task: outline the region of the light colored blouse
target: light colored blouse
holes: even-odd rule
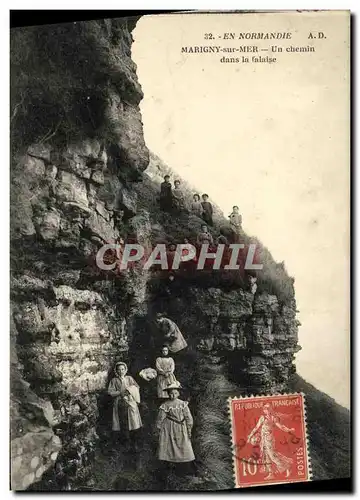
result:
[[[174,373],[175,369],[175,363],[172,357],[158,357],[156,360],[156,369],[158,374],[157,379],[157,394],[159,398],[168,398],[169,396],[165,388],[169,385],[175,382],[176,380]]]
[[[203,210],[202,205],[200,200],[198,201],[193,201],[191,204],[191,211],[196,215],[200,217],[201,217]]]

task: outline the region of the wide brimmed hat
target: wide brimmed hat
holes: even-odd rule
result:
[[[166,387],[167,388],[164,388],[165,391],[169,391],[174,389],[178,390],[183,388],[182,387],[179,381],[176,381],[174,382]]]

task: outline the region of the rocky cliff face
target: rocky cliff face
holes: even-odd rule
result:
[[[99,396],[106,387],[111,369],[117,359],[132,359],[131,345],[139,345],[141,335],[146,336],[148,314],[161,308],[179,323],[192,348],[211,358],[218,357],[228,378],[238,380],[247,392],[277,391],[286,388],[297,346],[297,328],[293,283],[283,268],[274,262],[266,249],[261,247],[264,270],[258,273],[258,293],[253,295],[246,280],[228,280],[214,272],[175,282],[173,289],[155,273],[136,270],[116,277],[98,270],[94,264],[94,255],[104,243],[122,237],[135,239],[148,248],[156,241],[179,241],[196,233],[202,221],[187,214],[176,222],[159,212],[156,199],[159,179],[164,167],[155,156],[150,156],[144,141],[139,104],[142,94],[131,57],[131,31],[135,23],[131,20],[107,20],[19,30],[12,33],[12,154],[11,177],[11,285],[12,453],[12,489],[23,490],[41,479],[61,485],[61,476],[82,474],[84,482],[89,474],[95,444]]]

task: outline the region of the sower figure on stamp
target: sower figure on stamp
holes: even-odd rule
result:
[[[179,328],[173,321],[159,313],[157,313],[156,317],[156,321],[160,329],[163,336],[163,344],[166,345],[171,353],[177,353],[187,347],[187,343],[182,334]]]
[[[265,404],[263,408],[263,414],[259,419],[256,425],[248,436],[247,443],[254,444],[258,443],[260,447],[260,458],[262,466],[262,471],[268,473],[265,479],[271,479],[274,477],[273,473],[281,473],[286,471],[286,477],[290,476],[290,472],[293,461],[293,459],[282,454],[276,450],[276,446],[274,434],[274,426],[288,433],[295,430],[292,428],[288,428],[279,422],[279,415],[275,412],[273,410],[270,404]]]
[[[120,362],[115,365],[115,376],[110,382],[108,389],[108,394],[113,397],[113,411],[112,430],[122,437],[126,444],[130,444],[136,451],[138,447],[138,435],[139,431],[142,426],[142,422],[138,406],[140,402],[140,397],[139,386],[133,378],[125,373],[128,371],[126,363]]]
[[[175,369],[175,363],[173,358],[169,357],[169,351],[168,346],[164,345],[161,352],[161,356],[156,359],[157,381],[157,392],[158,398],[168,399],[169,395],[166,389],[169,385],[173,384],[176,380],[174,373]]]
[[[160,407],[156,423],[156,427],[159,433],[158,458],[163,464],[163,466],[171,466],[174,472],[181,475],[191,475],[195,473],[195,466],[194,462],[195,458],[191,442],[191,436],[193,424],[193,419],[190,411],[188,407],[188,402],[179,399],[181,386],[178,381],[165,388],[169,395],[169,400],[163,403]]]

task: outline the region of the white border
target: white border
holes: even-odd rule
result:
[[[249,0],[240,2],[233,0],[194,0],[190,2],[175,0],[171,2],[167,0],[155,0],[149,5],[148,0],[103,0],[101,3],[93,0],[53,0],[50,5],[48,0],[33,0],[30,5],[26,0],[5,0],[1,6],[0,50],[2,51],[3,69],[5,73],[1,79],[2,92],[1,107],[3,152],[2,179],[0,186],[1,217],[0,222],[2,229],[1,233],[5,238],[6,243],[0,246],[0,253],[2,265],[1,296],[1,318],[5,324],[3,334],[6,338],[2,351],[3,361],[0,365],[2,378],[1,391],[1,399],[6,405],[9,400],[9,326],[9,300],[8,296],[9,284],[8,280],[9,272],[8,262],[9,258],[8,244],[9,222],[8,212],[9,202],[8,190],[9,186],[8,166],[9,162],[9,81],[7,77],[9,69],[8,59],[9,55],[9,9],[118,9],[170,9],[235,10],[241,9],[256,10],[323,9],[350,9],[355,16],[359,11],[360,0],[350,0],[346,1],[338,0],[302,0],[292,4],[288,1],[280,0]],[[9,455],[7,446],[3,446],[3,452],[1,456],[1,473],[2,493],[5,499],[10,496],[9,485]],[[2,443],[9,443],[9,411],[0,412],[3,435]],[[358,38],[354,33],[353,46],[355,67],[353,75],[358,82],[358,74],[359,60]],[[360,220],[358,205],[354,196],[356,223],[356,233],[355,246],[359,248],[358,240]],[[360,477],[360,460],[357,459],[353,477]],[[51,498],[51,494],[38,494],[32,493],[32,498]],[[355,129],[353,137],[354,143],[360,144],[359,131]],[[360,310],[360,295],[354,301],[354,310]],[[355,189],[359,192],[360,175],[355,179],[356,185]],[[355,387],[359,387],[358,371],[355,376]],[[354,101],[354,113],[358,112],[358,99],[356,106]],[[356,269],[355,283],[358,282],[359,273]],[[356,158],[352,159],[354,172],[356,167],[355,162]],[[140,494],[132,493],[132,497],[139,498]],[[179,499],[179,494],[167,494]],[[187,499],[198,495],[186,494]],[[358,340],[356,348],[357,355],[360,343]],[[358,331],[354,331],[353,335],[356,339]],[[359,432],[356,438],[356,446],[359,439]],[[226,494],[217,493],[217,496],[226,496]],[[283,496],[291,496],[291,492]],[[69,493],[69,497],[76,496]],[[359,19],[356,19],[358,27]]]

